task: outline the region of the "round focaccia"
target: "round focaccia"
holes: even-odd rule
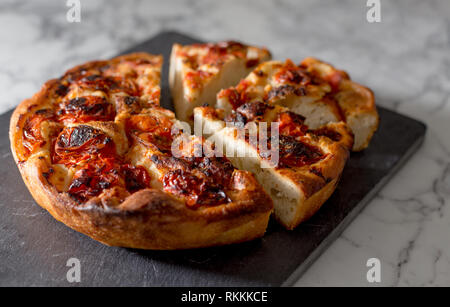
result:
[[[10,138],[13,155],[24,181],[37,203],[48,211],[58,220],[70,227],[108,245],[147,249],[184,249],[227,244],[251,240],[264,234],[273,205],[271,200],[250,172],[235,169],[227,158],[216,157],[209,152],[215,150],[202,139],[183,134],[183,125],[177,121],[171,111],[159,107],[160,89],[159,85],[162,57],[143,53],[123,55],[107,61],[90,62],[71,69],[60,78],[48,81],[38,93],[18,106],[12,116],[10,124]]]
[[[313,58],[305,58],[299,66],[288,60],[284,62],[271,61],[260,64],[244,79],[236,86],[225,89],[217,94],[217,107],[229,112],[243,104],[254,100],[263,101],[269,104],[284,106],[306,118],[305,124],[312,128],[317,128],[331,122],[345,121],[354,134],[354,142],[353,151],[360,151],[368,146],[372,137],[378,126],[379,119],[375,104],[374,96],[371,90],[355,82],[351,81],[347,73],[336,69],[328,64]]]
[[[329,123],[315,129],[309,129],[305,122],[305,118],[280,105],[273,105],[260,101],[251,101],[241,105],[227,115],[223,109],[216,109],[209,107],[199,107],[194,110],[195,125],[202,125],[202,130],[216,146],[222,147],[224,153],[237,168],[251,171],[274,201],[274,217],[288,229],[293,229],[300,223],[311,217],[333,193],[337,185],[349,155],[349,151],[353,145],[353,135],[347,125],[343,122]],[[277,127],[276,131],[271,127]]]

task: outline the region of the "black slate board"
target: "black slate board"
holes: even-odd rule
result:
[[[64,286],[71,285],[94,286],[269,286],[292,285],[309,266],[341,232],[398,169],[418,148],[423,141],[426,129],[425,124],[380,107],[381,125],[369,148],[363,152],[353,154],[344,172],[339,186],[333,195],[313,218],[293,231],[286,231],[272,221],[267,233],[261,240],[230,246],[186,251],[144,251],[104,246],[54,220],[47,212],[36,205],[21,179],[10,152],[7,133],[11,111],[0,117],[0,241],[0,286],[26,286],[35,285]],[[191,43],[197,40],[169,31],[127,51],[144,51],[164,54],[166,61],[163,72],[163,106],[171,108],[167,84],[168,57],[172,43]],[[73,256],[81,261],[81,284],[71,284],[66,281],[66,261]]]

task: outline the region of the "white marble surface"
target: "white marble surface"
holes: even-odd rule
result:
[[[357,0],[337,1],[283,1],[242,0],[222,1],[115,1],[82,0],[81,23],[67,23],[65,1],[40,1],[0,0],[0,113],[8,110],[37,91],[45,80],[58,76],[71,66],[87,60],[110,56],[163,30],[174,29],[195,35],[206,40],[237,39],[247,42],[269,46],[276,58],[290,57],[297,61],[308,55],[313,55],[331,62],[347,70],[354,79],[374,88],[378,103],[428,123],[429,131],[423,147],[296,284],[302,286],[386,285],[391,286],[450,285],[450,1],[392,0],[381,0],[382,23],[370,23],[366,21],[366,1]],[[374,256],[381,260],[381,284],[369,284],[366,280],[366,260]]]

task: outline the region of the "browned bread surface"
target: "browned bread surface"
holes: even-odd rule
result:
[[[191,149],[204,144],[202,139],[188,137],[179,157],[173,157],[170,147],[174,138],[183,136],[173,113],[159,106],[159,82],[162,57],[143,53],[136,53],[115,58],[111,60],[90,62],[71,69],[61,78],[48,81],[39,92],[19,105],[11,117],[10,128],[11,149],[24,181],[37,203],[66,225],[105,244],[144,249],[183,249],[227,244],[251,240],[264,234],[272,208],[272,202],[250,172],[234,169],[226,158],[196,157]],[[174,167],[167,167],[157,161],[172,163]]]

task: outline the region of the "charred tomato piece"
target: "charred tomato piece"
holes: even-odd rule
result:
[[[121,182],[120,166],[114,158],[109,158],[105,159],[97,159],[91,163],[85,164],[81,169],[77,170],[69,187],[68,193],[74,198],[82,202],[83,202],[94,196],[98,196],[103,190],[119,185]]]
[[[147,146],[151,144],[157,147],[161,152],[170,152],[173,139],[171,134],[172,130],[172,123],[170,119],[161,117],[156,117],[149,115],[133,115],[126,121],[126,128],[127,134],[130,139],[135,140]]]
[[[54,163],[60,163],[68,165],[76,164],[82,161],[89,160],[92,156],[111,157],[116,155],[115,145],[112,139],[102,132],[87,125],[80,125],[75,127],[66,127],[59,135],[55,142],[53,159]]]
[[[291,136],[279,135],[279,162],[278,167],[300,167],[318,162],[325,157],[322,151],[318,148],[312,145],[302,142]]]
[[[226,195],[225,190],[229,187],[234,169],[232,165],[226,158],[206,157],[192,157],[178,158],[166,156],[157,156],[155,155],[151,158],[158,168],[169,170],[161,179],[165,191],[186,199],[186,203],[189,207],[194,208],[204,205],[210,206],[228,203],[231,201]]]
[[[121,167],[121,174],[123,175],[126,189],[131,193],[133,193],[139,190],[149,187],[151,179],[148,173],[144,167],[140,166],[133,166],[129,164],[123,164]]]
[[[289,111],[278,114],[277,122],[279,123],[279,135],[290,136],[295,137],[304,136],[308,129],[308,127],[304,124],[305,118],[298,114]]]
[[[87,96],[83,97],[79,97],[65,101],[60,104],[58,112],[57,112],[59,120],[66,122],[82,122],[80,123],[91,121],[110,121],[114,120],[115,114],[114,106],[110,103],[103,97],[95,96]]]
[[[275,74],[274,79],[283,84],[284,84],[307,85],[311,83],[311,79],[305,69],[296,65],[291,61],[287,60],[285,65]]]
[[[189,172],[179,169],[167,172],[162,179],[164,190],[175,195],[183,197],[186,199],[186,205],[193,208],[206,205],[218,205],[231,202],[221,187],[210,182],[207,178],[196,176]]]
[[[79,201],[83,202],[94,196],[101,194],[105,189],[109,189],[115,187],[121,187],[130,193],[133,193],[139,190],[149,188],[151,179],[145,168],[141,166],[134,166],[123,162],[116,158],[97,158],[86,164],[76,171],[68,191],[70,195]]]
[[[135,83],[132,79],[114,76],[103,76],[99,74],[90,74],[78,80],[75,84],[85,90],[97,91],[101,91],[110,93],[123,92],[131,96],[139,96],[138,89]]]
[[[35,111],[33,115],[26,119],[23,129],[23,145],[27,154],[29,154],[33,152],[37,149],[45,145],[45,141],[41,133],[41,123],[44,121],[53,120],[55,119],[53,111],[49,109],[43,109]]]

